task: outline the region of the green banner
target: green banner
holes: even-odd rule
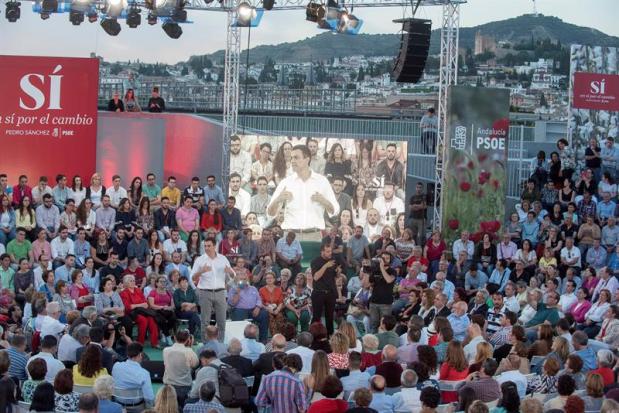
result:
[[[505,210],[505,195],[507,176],[507,159],[509,120],[509,90],[461,86],[450,86],[448,93],[448,125],[445,141],[448,153],[445,166],[442,213],[443,219],[443,237],[450,242],[456,239],[463,230],[469,231],[474,242],[479,240],[483,233],[496,234],[500,229],[504,220]]]

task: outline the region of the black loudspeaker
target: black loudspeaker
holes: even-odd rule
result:
[[[396,82],[411,83],[417,83],[422,76],[426,62],[430,45],[431,29],[431,20],[408,18],[406,19],[393,20],[397,23],[403,23],[400,50],[396,60],[392,74]]]
[[[144,360],[141,364],[142,368],[143,368],[149,372],[151,378],[151,382],[161,383],[163,378],[164,370],[164,365],[163,361]]]

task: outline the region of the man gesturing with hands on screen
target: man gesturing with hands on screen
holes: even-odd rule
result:
[[[203,342],[207,341],[206,334],[207,328],[210,323],[212,310],[214,310],[219,334],[219,340],[223,342],[225,336],[226,314],[227,310],[226,293],[226,276],[234,277],[234,272],[231,267],[230,263],[226,257],[216,252],[216,241],[212,238],[207,238],[204,242],[205,253],[198,257],[194,263],[191,274],[192,280],[197,289],[199,304],[201,309],[202,329]]]
[[[339,205],[331,186],[327,178],[313,171],[310,167],[311,154],[307,146],[297,145],[293,147],[291,158],[291,166],[294,173],[282,180],[277,187],[267,209],[268,216],[275,218],[282,208],[284,212],[284,218],[281,229],[307,233],[316,232],[325,228],[324,212],[331,218],[339,213]]]

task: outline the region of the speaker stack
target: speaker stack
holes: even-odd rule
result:
[[[408,18],[406,19],[393,20],[397,23],[402,23],[402,31],[400,49],[392,73],[396,82],[409,83],[417,83],[422,77],[426,62],[430,46],[431,28],[431,20],[423,19]]]

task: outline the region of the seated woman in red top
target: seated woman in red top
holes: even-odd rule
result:
[[[379,340],[375,335],[371,334],[367,334],[362,337],[362,347],[363,347],[361,355],[362,357],[362,361],[361,370],[364,371],[368,368],[372,366],[379,366],[382,362],[382,352],[378,350],[379,344]]]
[[[468,364],[461,343],[453,339],[449,344],[447,349],[444,363],[441,366],[439,373],[439,380],[454,381],[464,380],[468,375]],[[441,393],[442,403],[458,402],[458,391],[442,391]]]
[[[441,233],[438,231],[434,231],[431,236],[431,237],[426,243],[424,250],[424,256],[429,262],[429,273],[435,274],[438,269],[438,264],[440,260],[442,254],[447,248],[445,241],[441,237]]]
[[[596,373],[603,377],[604,386],[609,386],[615,383],[615,375],[613,369],[616,361],[612,351],[605,349],[600,349],[597,353],[598,368],[590,372],[590,374]]]
[[[83,274],[81,270],[74,270],[71,275],[72,283],[70,287],[70,295],[75,301],[77,305],[77,309],[81,311],[87,306],[93,305],[94,301],[94,296],[88,288],[83,282]]]
[[[259,294],[263,304],[269,314],[269,329],[272,335],[276,334],[278,330],[278,325],[283,322],[284,296],[282,289],[279,286],[275,285],[275,274],[269,271],[265,276],[266,285],[259,290]],[[240,258],[236,260],[245,262]]]
[[[234,260],[238,256],[240,252],[240,246],[238,241],[236,238],[236,234],[234,230],[228,230],[226,234],[226,238],[222,240],[219,246],[219,253],[225,256],[230,260]]]
[[[154,310],[159,316],[156,320],[160,330],[164,335],[168,345],[173,345],[171,338],[175,331],[176,323],[175,307],[172,294],[166,289],[167,283],[166,276],[162,275],[157,277],[156,282],[156,288],[150,291],[147,298],[150,309]]]
[[[222,232],[223,226],[223,220],[221,214],[217,208],[217,204],[215,200],[209,200],[207,205],[207,209],[202,215],[200,225],[200,229],[204,232],[203,237],[206,238],[206,233],[210,228],[214,229],[218,233]]]
[[[148,304],[141,290],[136,287],[135,277],[132,275],[125,275],[123,278],[124,289],[119,294],[123,302],[126,314],[138,325],[138,337],[137,341],[141,344],[144,344],[147,330],[149,331],[150,337],[151,347],[161,349],[158,342],[159,330],[153,314],[152,310],[148,309]]]
[[[329,375],[325,379],[322,391],[321,393],[325,398],[312,403],[306,413],[345,413],[348,409],[348,403],[338,397],[343,391],[343,386],[339,378],[333,375]]]

